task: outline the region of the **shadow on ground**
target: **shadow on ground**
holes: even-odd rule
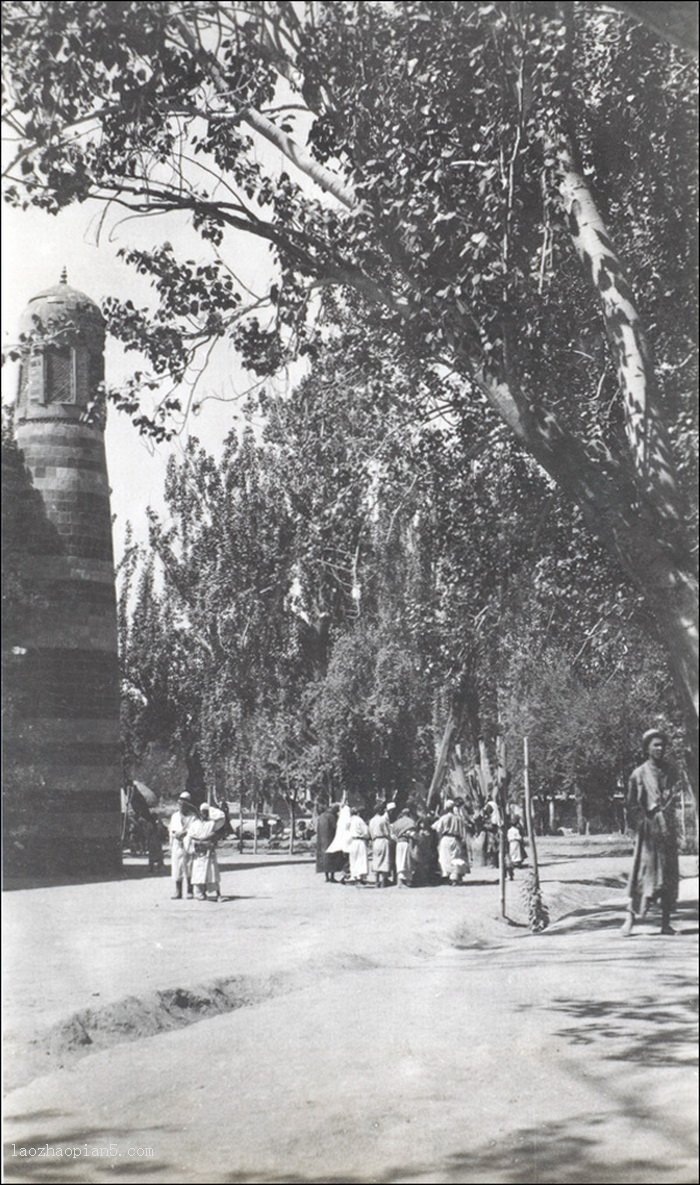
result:
[[[144,863],[125,863],[120,871],[111,875],[103,874],[93,876],[60,874],[53,877],[33,877],[11,876],[5,878],[2,887],[4,891],[14,891],[41,888],[88,884],[108,883],[118,881],[147,879],[154,880],[171,878],[168,866],[156,872],[149,871],[148,865],[144,857]],[[253,861],[239,858],[237,853],[226,853],[219,857],[219,868],[221,872],[240,871],[264,867],[271,868],[279,865],[312,864],[309,855],[280,857],[279,853],[272,852],[267,859]]]
[[[624,1003],[617,1000],[590,1001],[578,999],[554,998],[549,1009],[567,1017],[566,1026],[556,1034],[574,1045],[593,1047],[603,1059],[637,1063],[647,1066],[697,1066],[697,998],[696,987],[692,979],[676,976],[675,990],[667,1004],[660,1004],[658,996],[642,994]]]
[[[506,1140],[493,1141],[448,1157],[435,1164],[398,1166],[380,1174],[371,1172],[363,1176],[343,1175],[306,1176],[293,1174],[265,1175],[251,1170],[222,1175],[222,1179],[234,1185],[256,1182],[278,1183],[282,1185],[361,1185],[369,1181],[381,1185],[398,1185],[404,1181],[438,1180],[448,1185],[460,1183],[497,1182],[509,1185],[623,1185],[632,1181],[672,1180],[680,1183],[693,1181],[691,1160],[678,1160],[677,1173],[667,1157],[652,1159],[635,1155],[633,1147],[616,1156],[614,1165],[605,1154],[603,1140],[609,1117],[598,1112],[578,1116],[575,1121],[563,1121],[519,1130]]]
[[[217,1166],[216,1179],[239,1185],[259,1182],[274,1185],[363,1185],[370,1181],[380,1185],[396,1185],[407,1180],[438,1179],[446,1185],[487,1181],[518,1185],[622,1185],[631,1181],[670,1180],[680,1183],[694,1181],[690,1159],[678,1158],[676,1167],[668,1157],[637,1157],[632,1146],[616,1156],[612,1164],[604,1142],[610,1118],[609,1113],[593,1112],[568,1120],[519,1129],[506,1140],[499,1139],[452,1155],[434,1164],[400,1165],[380,1173],[371,1170],[365,1175],[327,1173],[322,1176],[280,1172],[262,1173],[253,1166],[227,1173],[225,1164]],[[134,1179],[146,1180],[155,1173],[176,1180],[178,1169],[157,1158],[159,1139],[165,1140],[176,1127],[156,1127],[136,1134],[126,1130],[106,1132],[102,1129],[66,1130],[54,1123],[29,1140],[5,1144],[6,1182],[64,1183],[96,1183],[129,1175]],[[43,1146],[59,1150],[82,1148],[82,1157],[52,1155],[41,1159],[20,1154]],[[119,1149],[119,1157],[98,1154],[111,1144]],[[129,1155],[129,1149],[150,1152],[148,1156]],[[22,1116],[7,1116],[9,1123],[21,1120]]]
[[[622,899],[616,904],[599,904],[579,908],[564,915],[542,935],[548,939],[569,935],[573,932],[594,932],[621,928],[626,912],[626,901]],[[689,899],[678,903],[674,911],[672,921],[678,936],[690,936],[698,934],[698,901]],[[651,908],[645,918],[637,920],[630,942],[635,936],[649,935],[659,931],[661,918],[660,909],[657,904]],[[606,882],[593,882],[605,886]]]

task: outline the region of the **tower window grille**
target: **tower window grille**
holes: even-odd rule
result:
[[[75,387],[73,357],[73,350],[69,347],[51,347],[46,354],[46,392],[47,402],[71,403],[75,401]]]

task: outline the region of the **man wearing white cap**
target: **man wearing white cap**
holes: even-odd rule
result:
[[[218,864],[216,853],[216,842],[225,825],[225,816],[223,811],[214,805],[202,804],[198,817],[189,823],[184,844],[192,859],[190,878],[194,891],[195,899],[206,900],[208,887],[214,890],[214,900],[220,900],[220,882]]]
[[[652,901],[659,900],[661,907],[661,934],[675,934],[670,924],[671,912],[677,900],[679,874],[675,811],[678,775],[665,758],[667,737],[660,729],[651,729],[643,734],[642,743],[646,759],[631,775],[628,793],[628,813],[635,823],[637,831],[632,872],[630,878],[627,916],[622,928],[623,937],[632,932],[636,912],[643,918]]]
[[[185,846],[185,842],[189,825],[196,815],[196,811],[191,796],[188,792],[184,792],[179,795],[178,802],[178,808],[171,817],[169,824],[169,832],[171,848],[171,875],[173,883],[173,899],[181,899],[184,879],[187,896],[193,898],[193,891],[191,881],[191,871],[192,859]]]

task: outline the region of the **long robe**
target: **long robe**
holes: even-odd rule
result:
[[[466,826],[462,818],[450,810],[438,819],[432,826],[439,838],[438,857],[443,878],[456,882],[461,880],[462,876],[469,872],[467,849],[467,833]]]
[[[173,881],[179,882],[184,879],[191,883],[191,877],[192,857],[185,845],[186,836],[189,825],[195,819],[194,815],[177,810],[171,817],[169,824],[170,849],[171,853],[171,873]]]
[[[401,815],[393,826],[393,832],[396,845],[395,854],[397,877],[398,881],[404,883],[411,883],[414,869],[413,847],[411,840],[415,833],[416,825],[414,819],[406,815]]]
[[[522,862],[522,837],[519,828],[512,824],[508,829],[507,833],[508,853],[508,858],[514,866],[519,866]]]
[[[350,870],[350,878],[354,880],[366,877],[369,871],[368,852],[368,843],[370,835],[367,825],[359,815],[351,815],[348,832]]]
[[[335,833],[333,840],[327,849],[329,853],[340,853],[347,855],[350,849],[350,835],[349,831],[352,814],[350,807],[346,804],[340,806]]]
[[[631,818],[635,820],[637,830],[632,872],[629,885],[629,895],[635,910],[644,909],[649,902],[660,897],[670,909],[677,901],[679,874],[675,810],[675,800],[678,778],[675,770],[667,763],[648,760],[634,770],[630,778],[628,793],[628,810]]]
[[[337,871],[342,862],[342,854],[327,852],[335,837],[338,816],[337,812],[327,809],[319,815],[317,822],[316,841],[316,873]]]
[[[369,825],[369,832],[372,843],[372,868],[374,873],[380,873],[389,874],[392,870],[392,861],[391,828],[387,816],[377,814],[371,819]]]
[[[221,830],[225,822],[224,814],[216,808],[210,807],[210,820],[194,819],[188,829],[186,844],[192,856],[192,867],[191,880],[193,885],[202,886],[210,886],[219,891],[219,872],[215,846],[217,832]]]
[[[413,885],[427,885],[433,880],[435,868],[435,844],[436,838],[433,833],[422,826],[416,830],[411,842],[412,881]]]

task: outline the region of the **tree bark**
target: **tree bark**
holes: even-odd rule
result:
[[[626,434],[640,492],[651,504],[662,520],[677,530],[681,511],[672,455],[666,430],[658,408],[652,364],[640,316],[634,302],[633,294],[590,189],[578,165],[575,149],[569,137],[562,133],[553,146],[558,164],[560,194],[574,248],[599,299],[606,329],[617,369],[618,381],[623,400]]]

